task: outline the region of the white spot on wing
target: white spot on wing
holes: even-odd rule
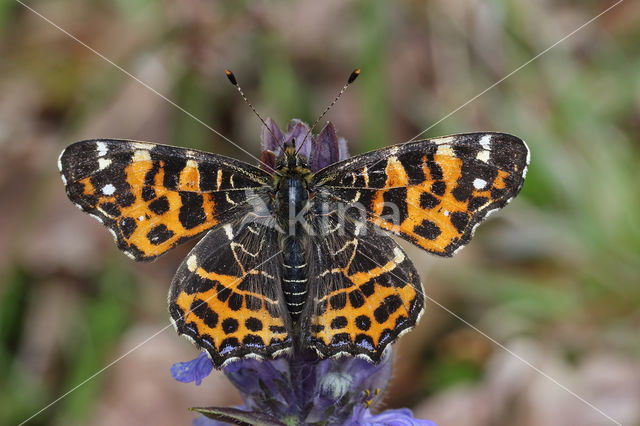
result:
[[[486,212],[484,219],[488,218],[489,216],[499,210],[498,208],[494,209],[493,209]]]
[[[450,213],[449,210],[444,210],[443,214],[445,215],[443,216],[449,216]]]
[[[91,214],[89,215],[101,223],[103,223],[103,219],[98,216],[94,214],[89,213]]]
[[[489,135],[484,135],[480,140],[479,142],[482,147],[486,150],[490,150],[490,144],[492,137],[492,135],[487,134]]]
[[[466,245],[461,245],[452,252],[452,256],[455,255],[462,250],[465,246]]]
[[[138,220],[141,222],[145,220],[145,217],[142,215],[138,217]]]
[[[232,226],[229,224],[227,224],[223,226],[223,228],[229,240],[232,240],[234,236]]]
[[[108,150],[106,143],[102,142],[98,142],[96,146],[98,156],[101,157],[107,154]]]
[[[480,151],[479,151],[476,157],[477,160],[487,163],[489,161],[490,157],[490,152],[487,150],[482,150]]]
[[[61,174],[61,178],[63,182],[63,183],[66,187],[67,183],[67,180],[65,176],[63,175],[65,174]]]
[[[171,315],[169,317],[170,322],[175,330],[178,331],[177,325],[175,321]],[[169,302],[170,304],[170,299]]]
[[[150,161],[151,159],[149,151],[145,149],[135,150],[133,157],[133,161],[139,162],[144,161]]]
[[[183,337],[193,344],[197,345],[196,341],[190,336],[186,334],[181,334]]]
[[[59,171],[62,172],[62,166],[61,159],[64,154],[64,152],[67,150],[63,150],[60,154],[58,158],[57,164],[58,166]]]
[[[526,163],[526,164],[523,171],[523,179],[526,178],[527,173],[530,162],[531,151],[529,149],[527,145],[523,140],[522,142],[527,150]]]
[[[99,170],[102,170],[108,167],[112,162],[112,160],[110,159],[99,158],[98,160]]]
[[[473,181],[473,185],[477,190],[483,189],[486,187],[487,183],[488,182],[483,179],[479,178],[477,178]]]
[[[490,152],[492,135],[487,134],[481,137],[479,143],[483,149],[479,151],[476,157],[477,160],[487,163],[490,158]]]
[[[451,146],[445,145],[439,145],[436,152],[436,155],[440,155],[445,156],[454,157],[456,156]]]
[[[217,185],[217,190],[220,190],[220,188],[222,181],[222,169],[218,169],[217,174],[217,179],[216,183]]]
[[[112,184],[108,184],[104,186],[103,185],[102,192],[103,194],[108,196],[112,195],[115,191],[116,187]]]
[[[130,142],[130,145],[134,148],[141,150],[145,150],[145,151],[154,147],[156,146],[154,144],[139,142]]]
[[[455,136],[444,136],[446,137],[441,137],[434,139],[432,141],[438,145],[450,144],[455,141]]]
[[[187,267],[191,272],[195,272],[195,271],[197,267],[197,260],[195,255],[191,255],[187,260]]]
[[[405,256],[401,249],[397,247],[395,247],[393,251],[395,256],[395,258],[394,260],[396,264],[400,264],[401,263],[405,260]]]

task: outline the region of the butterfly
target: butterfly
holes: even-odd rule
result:
[[[60,155],[59,166],[69,199],[108,228],[121,251],[137,261],[150,261],[187,240],[202,237],[180,265],[170,286],[169,311],[176,330],[206,351],[217,369],[243,357],[271,358],[299,349],[313,350],[322,358],[350,355],[378,362],[386,347],[415,325],[424,310],[425,298],[420,278],[407,254],[390,235],[398,236],[433,254],[450,257],[469,242],[478,224],[517,195],[523,184],[529,162],[529,151],[523,140],[505,133],[469,133],[405,143],[347,158],[345,145],[330,124],[304,144],[308,126],[293,120],[286,136],[268,119],[267,130],[273,140],[263,153],[260,167],[212,153],[143,142],[110,139],[88,140],[69,145]]]

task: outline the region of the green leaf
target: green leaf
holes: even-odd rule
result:
[[[263,413],[246,411],[230,407],[194,407],[189,410],[198,412],[211,419],[224,422],[230,422],[239,425],[279,426],[287,426],[287,424],[281,422],[277,419]]]

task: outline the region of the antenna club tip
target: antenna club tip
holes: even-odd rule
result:
[[[234,75],[229,69],[225,69],[225,73],[230,82],[235,86],[237,86],[237,81]]]
[[[359,75],[361,71],[359,68],[357,69],[355,69],[351,74],[348,80],[348,84],[351,84]]]

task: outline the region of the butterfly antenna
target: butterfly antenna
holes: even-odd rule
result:
[[[235,75],[229,70],[225,69],[226,76],[229,80],[236,88],[240,94],[243,99],[248,105],[254,113],[260,120],[269,132],[278,146],[279,146],[283,152],[284,148],[281,142],[277,139],[271,129],[266,123],[265,121],[250,102],[245,95],[243,91],[237,82]]]
[[[326,114],[337,102],[342,95],[347,89],[350,85],[359,75],[361,71],[360,69],[355,69],[351,74],[348,79],[347,83],[343,86],[335,98],[331,103],[322,113],[309,129],[304,138],[302,142],[296,152],[299,152],[308,137],[316,126],[320,121]]]

